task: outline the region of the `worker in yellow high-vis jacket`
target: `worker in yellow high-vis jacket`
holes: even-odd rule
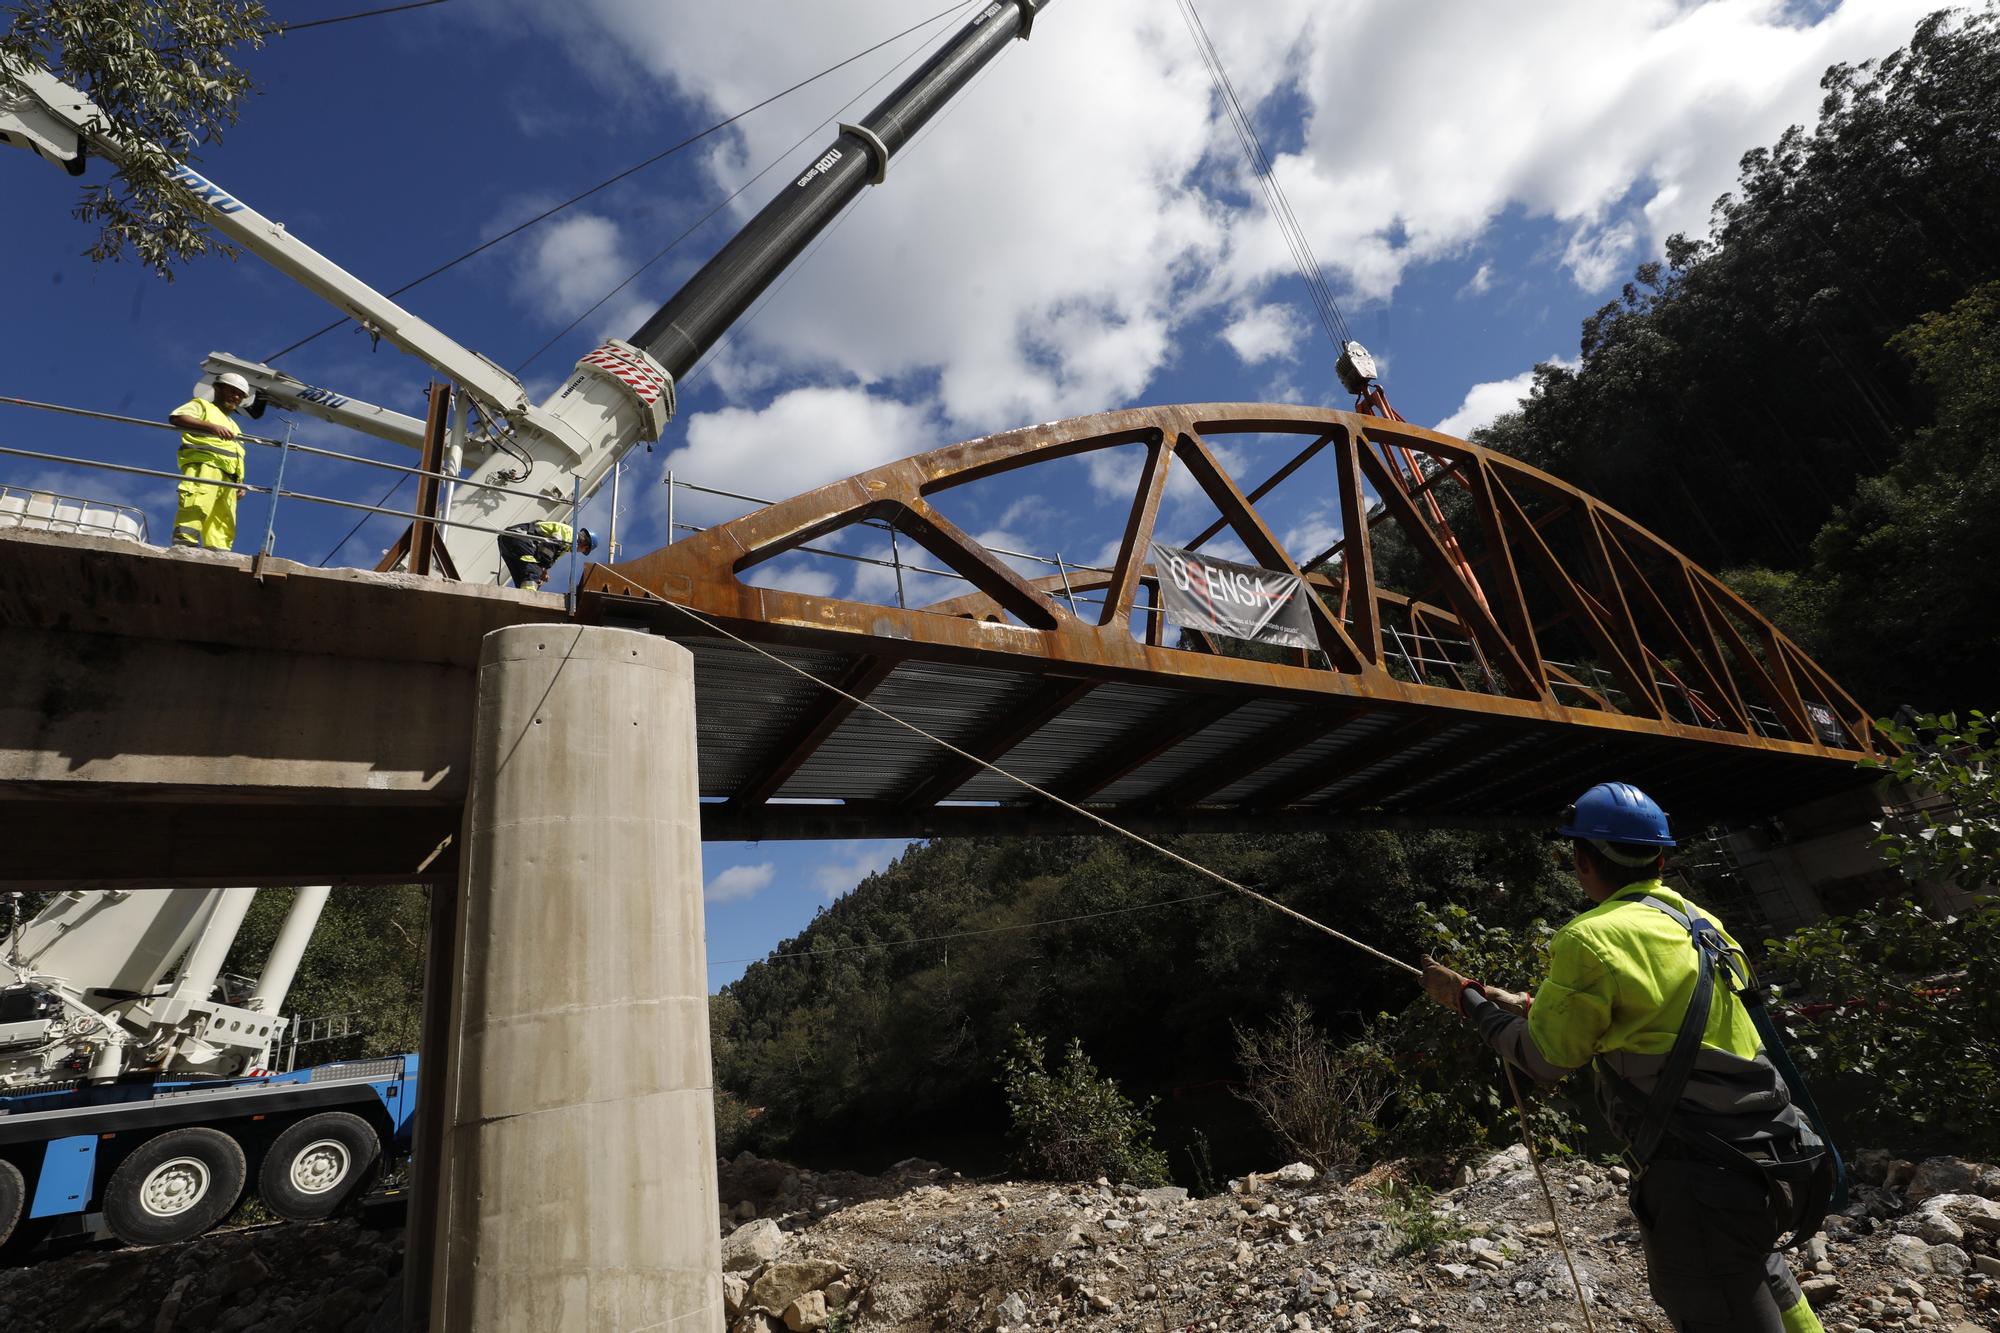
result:
[[[496,538],[499,551],[516,588],[540,589],[548,578],[555,562],[572,550],[586,556],[595,550],[595,537],[588,528],[578,528],[553,520],[537,520],[512,525]]]
[[[173,545],[228,550],[233,547],[239,491],[234,487],[245,478],[245,455],[239,429],[231,416],[249,398],[249,385],[242,376],[231,371],[216,378],[213,401],[196,397],[171,414],[168,423],[183,430],[177,463],[184,479],[178,488]]]
[[[1558,833],[1573,840],[1569,855],[1579,883],[1596,905],[1568,922],[1550,939],[1548,976],[1532,996],[1486,987],[1427,958],[1423,984],[1430,997],[1476,1024],[1481,1037],[1511,1064],[1545,1083],[1592,1065],[1599,1098],[1633,1168],[1629,1199],[1644,1242],[1651,1293],[1681,1333],[1820,1333],[1821,1326],[1778,1249],[1809,1238],[1825,1214],[1839,1164],[1809,1118],[1810,1098],[1783,1050],[1740,949],[1712,916],[1662,883],[1665,848],[1674,846],[1665,812],[1629,783],[1596,785],[1566,812]]]

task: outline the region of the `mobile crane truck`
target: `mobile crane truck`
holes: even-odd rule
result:
[[[265,1069],[284,1024],[279,1011],[330,890],[301,888],[259,976],[242,992],[220,973],[256,889],[81,890],[61,893],[26,924],[14,924],[0,978],[0,1246],[66,1230],[152,1245],[199,1236],[233,1210],[252,1179],[270,1211],[293,1221],[325,1217],[358,1196],[383,1163],[410,1150],[418,1059],[414,1053],[274,1074]],[[532,404],[518,379],[411,314],[188,166],[174,176],[199,217],[397,347],[421,359],[476,403],[493,428],[473,439],[460,426],[446,470],[503,490],[454,486],[444,517],[488,529],[571,514],[576,495],[590,496],[634,445],[659,438],[674,412],[674,385],[866,186],[884,182],[892,158],[1014,38],[1026,39],[1047,0],[992,0],[863,120],[850,125],[631,337],[594,348],[546,403]],[[133,151],[85,95],[38,68],[0,62],[0,138],[80,175],[91,153],[119,162]],[[216,354],[207,373],[243,372],[268,400],[407,444],[417,443],[413,420],[341,397],[271,369]],[[463,579],[498,582],[504,568],[491,532],[446,527],[446,546]]]

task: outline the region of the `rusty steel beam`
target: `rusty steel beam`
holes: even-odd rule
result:
[[[774,758],[730,795],[729,803],[739,808],[758,805],[770,799],[812,756],[823,742],[839,728],[860,705],[849,699],[828,691],[817,712],[804,721],[777,747]],[[867,657],[855,662],[835,684],[856,699],[865,699],[893,673],[899,661],[891,656]]]
[[[1352,749],[1329,756],[1330,769],[1315,769],[1277,781],[1249,794],[1244,803],[1252,809],[1275,810],[1306,803],[1312,796],[1341,781],[1352,773],[1363,771],[1396,754],[1414,742],[1435,733],[1441,724],[1434,718],[1419,717],[1393,726],[1373,739],[1359,742]]]
[[[1226,789],[1275,764],[1280,763],[1354,719],[1353,710],[1325,709],[1305,718],[1289,720],[1271,726],[1229,754],[1206,765],[1154,797],[1150,803],[1168,809],[1187,809],[1214,793]]]
[[[1023,702],[986,735],[959,747],[978,757],[969,759],[947,753],[939,770],[890,803],[899,807],[913,808],[929,806],[946,798],[985,769],[980,759],[989,764],[997,761],[1099,687],[1094,682],[1054,680],[1042,687],[1034,698]]]
[[[1070,801],[1083,802],[1162,756],[1173,748],[1239,709],[1248,699],[1216,696],[1193,702],[1185,714],[1178,718],[1175,725],[1157,730],[1145,730],[1122,745],[1116,745],[1102,752],[1093,762],[1049,786],[1054,793]]]
[[[1063,808],[1041,801],[1024,806],[948,805],[906,810],[819,804],[771,804],[738,813],[713,803],[700,807],[703,841],[763,841],[898,838],[1094,835],[1103,831]],[[1189,834],[1316,833],[1354,829],[1417,829],[1437,826],[1436,818],[1395,812],[1295,810],[1278,813],[1206,810],[1160,813],[1099,806],[1099,812],[1130,831],[1153,838]],[[1481,815],[1453,817],[1451,826],[1472,829],[1534,829],[1547,825],[1545,814]]]

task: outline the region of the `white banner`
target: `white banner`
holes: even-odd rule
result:
[[[1167,618],[1182,626],[1244,639],[1299,648],[1316,648],[1306,598],[1310,595],[1298,577],[1222,560],[1154,542],[1151,549]]]

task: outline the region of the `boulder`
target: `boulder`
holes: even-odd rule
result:
[[[1318,1176],[1317,1170],[1305,1162],[1294,1162],[1278,1169],[1271,1178],[1281,1183],[1289,1185],[1303,1185],[1312,1183]]]
[[[1925,1211],[1901,1219],[1895,1225],[1896,1232],[1903,1236],[1914,1236],[1928,1244],[1957,1244],[1963,1240],[1963,1228],[1945,1213]]]
[[[803,1293],[787,1304],[782,1315],[785,1328],[792,1333],[803,1333],[824,1328],[828,1322],[827,1304],[823,1293],[816,1289]]]
[[[1149,1208],[1162,1208],[1176,1206],[1188,1202],[1189,1192],[1185,1187],[1167,1186],[1141,1190],[1138,1194],[1139,1198],[1145,1200]]]
[[[815,1293],[843,1275],[842,1265],[818,1258],[792,1261],[773,1261],[759,1274],[749,1288],[748,1303],[749,1307],[782,1313],[799,1298],[809,1292]],[[823,1299],[820,1304],[821,1317],[824,1322],[825,1307]]]
[[[1955,1276],[1963,1276],[1971,1269],[1971,1260],[1966,1251],[1956,1244],[1936,1244],[1930,1248],[1929,1258],[1935,1272]]]
[[[736,1229],[723,1241],[721,1246],[722,1266],[725,1272],[739,1272],[753,1270],[776,1257],[784,1247],[785,1237],[775,1221],[766,1218],[752,1221]]]
[[[1947,1213],[1959,1221],[1970,1222],[1974,1219],[2000,1219],[2000,1204],[1989,1198],[1974,1194],[1954,1194],[1933,1195],[1921,1202],[1921,1211],[1929,1213]]]
[[[1982,1167],[1956,1158],[1939,1156],[1926,1159],[1917,1166],[1904,1193],[1913,1203],[1935,1195],[1949,1193],[1975,1193]]]
[[[1922,1274],[1934,1272],[1931,1256],[1932,1246],[1914,1235],[1897,1235],[1890,1238],[1887,1248],[1887,1258],[1894,1265],[1908,1272]]]
[[[733,1319],[742,1313],[746,1304],[749,1285],[748,1280],[740,1274],[725,1272],[722,1278],[722,1286],[725,1314],[729,1318]]]

